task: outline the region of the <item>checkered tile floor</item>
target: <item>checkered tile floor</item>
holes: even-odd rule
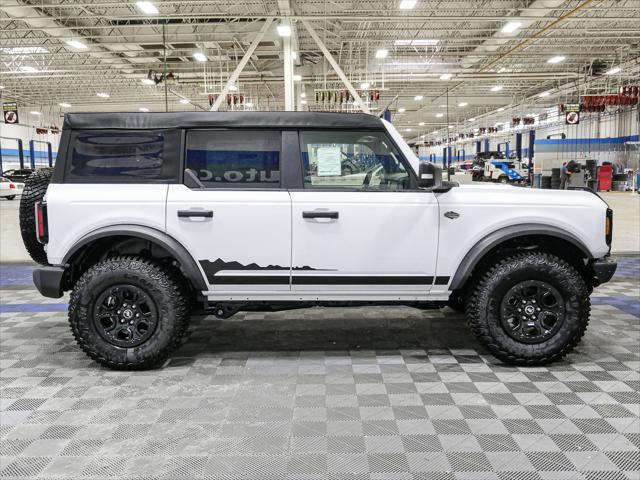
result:
[[[194,318],[187,343],[162,370],[132,373],[109,371],[91,362],[74,344],[66,322],[63,299],[55,303],[43,300],[27,283],[29,267],[0,266],[0,478],[129,479],[478,479],[482,480],[587,479],[599,480],[640,479],[640,258],[623,257],[615,280],[594,292],[592,324],[579,348],[564,361],[540,368],[518,368],[502,365],[478,346],[460,315],[449,310],[422,312],[406,308],[315,309],[263,314],[240,314],[230,319]]]

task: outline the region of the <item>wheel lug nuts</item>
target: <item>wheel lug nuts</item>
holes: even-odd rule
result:
[[[121,312],[121,310],[117,310],[117,314],[120,314]]]
[[[138,317],[141,315],[137,313],[135,316]]]
[[[518,308],[517,311],[520,312],[523,310],[520,308]]]
[[[132,325],[135,323],[132,321],[130,321],[129,324]]]

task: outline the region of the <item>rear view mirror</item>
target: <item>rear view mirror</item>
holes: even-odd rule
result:
[[[418,179],[418,188],[432,188],[437,186],[441,184],[442,180],[442,170],[438,167],[432,163],[428,162],[422,162],[419,164]]]

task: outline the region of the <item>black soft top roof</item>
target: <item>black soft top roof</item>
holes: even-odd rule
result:
[[[323,128],[384,129],[381,119],[372,115],[357,113],[294,112],[293,112],[170,112],[166,113],[65,113],[63,128],[70,129],[132,129],[181,128],[233,127],[250,128],[254,127],[267,128]]]

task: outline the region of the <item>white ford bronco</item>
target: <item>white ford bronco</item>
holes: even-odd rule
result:
[[[420,161],[389,122],[365,114],[253,112],[131,113],[66,114],[55,169],[37,172],[27,180],[21,206],[21,228],[27,250],[42,267],[34,270],[34,284],[43,295],[58,298],[70,289],[69,319],[74,338],[91,358],[114,369],[148,368],[162,363],[180,343],[192,312],[210,312],[224,319],[239,311],[274,310],[316,306],[403,305],[423,309],[446,307],[463,310],[474,334],[496,358],[512,364],[532,365],[557,360],[572,350],[585,333],[590,313],[589,295],[594,287],[611,279],[617,265],[609,259],[613,211],[593,192],[536,190],[505,185],[463,185],[442,181],[440,168]]]

